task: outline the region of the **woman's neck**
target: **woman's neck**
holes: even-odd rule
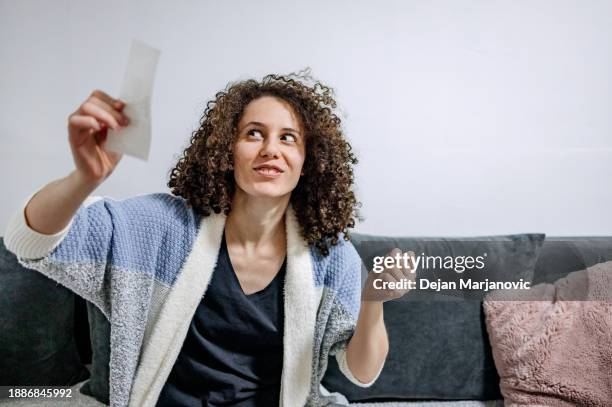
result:
[[[238,190],[233,197],[231,210],[227,218],[225,228],[226,238],[234,243],[238,244],[248,251],[271,244],[283,246],[286,239],[284,217],[289,201],[290,195],[279,198],[254,198]]]

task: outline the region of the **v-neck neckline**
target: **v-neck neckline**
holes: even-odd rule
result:
[[[277,281],[281,276],[285,274],[287,259],[287,255],[285,255],[282,265],[273,278],[265,287],[255,292],[248,294],[246,294],[234,269],[226,240],[225,230],[222,237],[221,248],[222,254],[232,276],[233,281],[244,297],[250,299],[254,299],[266,296],[277,283]],[[284,284],[283,280],[280,284]]]

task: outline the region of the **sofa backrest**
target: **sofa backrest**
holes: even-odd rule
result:
[[[551,283],[565,276],[571,272],[585,269],[595,264],[607,261],[612,260],[612,237],[608,236],[601,236],[599,237],[546,237],[544,244],[542,248],[536,264],[534,279],[534,284],[545,282]]]

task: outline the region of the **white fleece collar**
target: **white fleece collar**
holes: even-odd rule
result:
[[[289,207],[286,214],[287,260],[286,279],[284,288],[285,298],[284,346],[283,370],[281,382],[281,407],[303,406],[308,396],[312,371],[312,365],[316,317],[319,299],[314,284],[314,275],[312,261],[308,246],[301,236],[299,224],[292,208]]]

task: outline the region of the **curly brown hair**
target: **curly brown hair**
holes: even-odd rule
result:
[[[285,75],[268,74],[260,81],[252,79],[228,84],[226,89],[217,93],[214,100],[209,101],[201,118],[199,128],[192,133],[189,146],[184,150],[175,167],[171,170],[168,184],[173,194],[182,197],[202,216],[209,216],[212,212],[229,214],[235,186],[233,170],[233,148],[237,133],[237,126],[246,106],[252,101],[263,96],[272,96],[280,98],[289,104],[300,118],[305,134],[306,154],[302,176],[292,194],[290,200],[301,228],[302,236],[309,245],[314,245],[324,255],[329,254],[329,247],[337,244],[341,233],[346,241],[350,239],[349,228],[355,228],[355,219],[359,219],[358,204],[352,188],[354,180],[353,167],[357,160],[350,145],[344,137],[340,118],[332,111],[336,106],[333,89],[313,80],[307,71]],[[306,84],[307,80],[315,83],[311,86]]]

